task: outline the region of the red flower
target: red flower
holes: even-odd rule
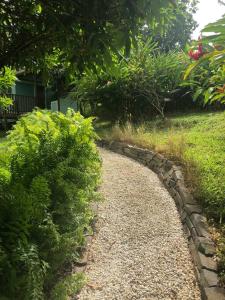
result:
[[[202,43],[200,42],[199,41],[198,48],[197,50],[189,50],[188,54],[190,57],[191,58],[195,60],[200,60],[198,59],[204,55]],[[200,38],[199,39],[200,41]]]

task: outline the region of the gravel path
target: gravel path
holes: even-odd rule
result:
[[[100,150],[103,160],[103,182],[101,191],[106,200],[99,204],[98,220],[96,226],[97,231],[89,251],[89,261],[86,271],[88,282],[78,297],[79,300],[167,300],[171,299],[188,300],[200,300],[200,294],[186,240],[183,233],[178,213],[173,200],[152,171],[130,159],[105,150]]]

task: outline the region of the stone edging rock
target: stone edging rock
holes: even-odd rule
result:
[[[225,299],[225,293],[224,289],[219,287],[219,283],[217,271],[217,264],[214,258],[215,254],[215,247],[208,230],[206,219],[202,214],[202,210],[185,186],[184,178],[180,167],[176,166],[173,162],[161,155],[152,151],[123,143],[114,141],[112,142],[102,140],[97,143],[100,146],[129,157],[143,164],[155,172],[163,183],[175,201],[185,232],[187,236],[191,253],[193,257],[194,263],[202,294],[202,299],[207,300],[220,300]]]

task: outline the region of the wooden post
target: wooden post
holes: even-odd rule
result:
[[[34,92],[35,106],[37,106],[37,88],[36,75],[34,75]]]
[[[57,101],[58,103],[58,110],[59,112],[61,108],[60,105],[60,99],[59,97]]]

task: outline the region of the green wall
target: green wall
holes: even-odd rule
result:
[[[35,86],[34,88],[34,83],[21,82],[17,81],[16,83],[15,90],[15,94],[19,95],[30,96],[34,96]]]

